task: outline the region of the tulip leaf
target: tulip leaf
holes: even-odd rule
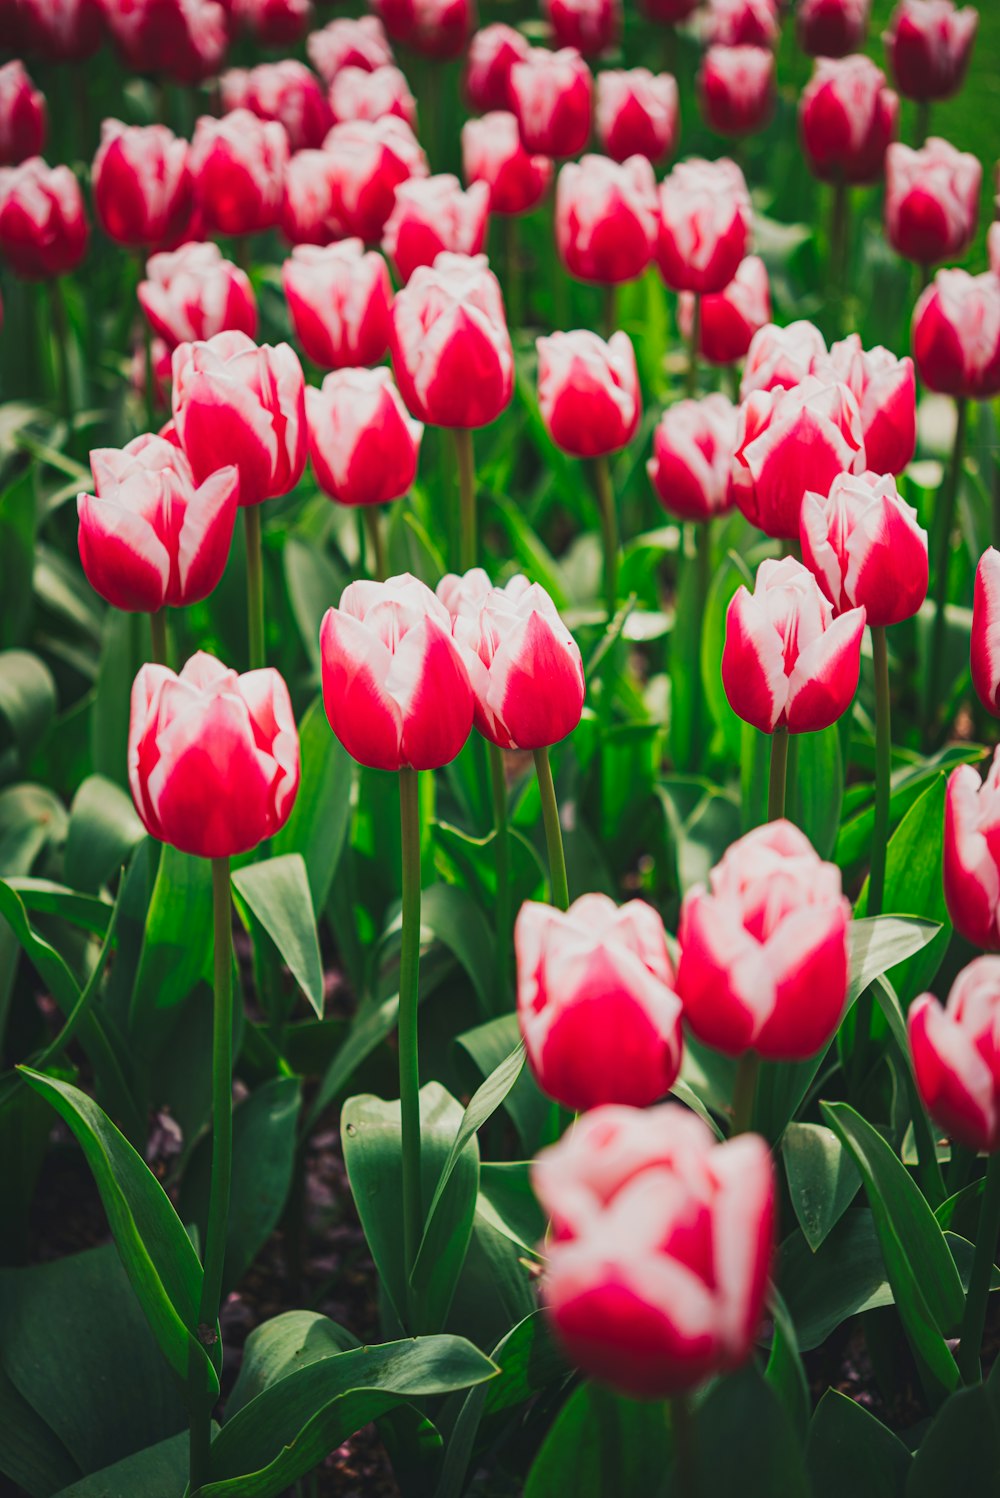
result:
[[[348,833],[355,766],[347,752],[334,736],[327,721],[321,698],[317,697],[306,711],[299,725],[301,781],[288,821],[271,841],[274,856],[299,853],[305,861],[314,910],[323,911]]]
[[[819,1347],[838,1326],[856,1313],[892,1304],[893,1300],[872,1215],[867,1209],[848,1211],[814,1253],[801,1231],[792,1233],[781,1245],[777,1278],[794,1322],[800,1349],[807,1352]]]
[[[25,650],[0,650],[0,756],[9,749],[13,750],[17,762],[24,765],[48,731],[56,713],[57,697],[55,682],[47,665],[37,656]]]
[[[132,1007],[133,1019],[146,1010],[170,1008],[180,1003],[203,979],[210,978],[213,947],[213,916],[210,860],[182,852],[168,844],[163,844],[146,920],[144,939],[133,991]]]
[[[292,976],[318,1017],[322,1019],[324,995],[322,963],[306,865],[300,853],[290,853],[245,866],[233,872],[232,881],[234,889],[277,950]]]
[[[905,1498],[939,1498],[943,1492],[965,1492],[971,1494],[985,1494],[994,1490],[1000,1463],[1000,1383],[995,1369],[986,1383],[956,1391],[941,1408],[914,1457],[905,1490]]]
[[[133,806],[131,798],[123,789],[103,776],[95,774],[83,781],[72,802],[65,856],[65,879],[73,888],[97,893],[118,871],[136,845],[146,834]]]
[[[0,554],[4,559],[4,586],[0,593],[0,644],[7,646],[22,642],[30,622],[33,598],[34,549],[39,509],[36,496],[36,471],[29,466],[14,482],[6,486],[0,494]]]
[[[804,1439],[809,1423],[811,1403],[808,1385],[802,1361],[795,1327],[785,1302],[778,1291],[772,1287],[771,1304],[774,1330],[771,1348],[764,1377],[782,1402],[800,1440]]]
[[[480,1076],[488,1078],[511,1054],[521,1038],[516,1014],[505,1014],[465,1032],[457,1037],[456,1043],[472,1060]],[[543,1096],[529,1068],[524,1067],[503,1099],[503,1105],[515,1124],[526,1154],[538,1147],[543,1126],[556,1106]]]
[[[437,883],[423,890],[421,898],[421,927],[425,937],[440,941],[456,958],[472,982],[481,1010],[486,1014],[490,1013],[495,980],[495,942],[492,929],[481,908],[467,890],[458,885]],[[384,933],[383,941],[401,931],[401,914],[397,915]]]
[[[170,1495],[183,1493],[188,1476],[189,1454],[189,1437],[186,1431],[124,1458],[60,1490],[54,1498],[115,1498],[126,1493],[129,1498],[165,1498]]]
[[[789,786],[789,816],[806,834],[822,858],[827,859],[833,854],[840,819],[844,782],[840,723],[835,723],[822,731],[795,735],[790,741],[788,774]]]
[[[890,827],[894,832],[904,816],[930,783],[937,781],[942,770],[949,771],[957,765],[979,761],[986,751],[980,744],[950,744],[928,759],[897,768],[891,776]],[[874,826],[874,803],[872,786],[864,805],[844,818],[838,834],[834,859],[846,874],[856,868],[869,857]]]
[[[797,1498],[811,1498],[802,1449],[784,1404],[752,1362],[738,1372],[719,1380],[711,1389],[697,1413],[697,1452],[702,1491],[708,1495],[739,1493],[744,1498]],[[739,1431],[740,1439],[733,1440],[733,1431]]]
[[[787,1126],[782,1139],[782,1152],[793,1209],[810,1248],[815,1252],[848,1208],[861,1184],[861,1178],[850,1154],[837,1134],[822,1125],[792,1122]]]
[[[657,1492],[670,1459],[671,1439],[662,1408],[657,1402],[638,1402],[588,1382],[575,1389],[554,1420],[531,1467],[524,1490],[524,1498],[606,1498],[610,1493],[641,1494]]]
[[[911,1455],[899,1438],[860,1404],[834,1388],[828,1388],[820,1400],[810,1425],[807,1449],[807,1464],[815,1498],[843,1498],[846,1493],[855,1498],[905,1498],[907,1477],[912,1464]]]
[[[484,1222],[510,1240],[522,1255],[539,1256],[541,1244],[545,1234],[546,1222],[532,1188],[530,1175],[531,1161],[500,1161],[481,1163],[479,1191],[476,1210],[478,1221]]]

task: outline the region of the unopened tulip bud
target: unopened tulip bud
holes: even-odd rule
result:
[[[620,164],[598,155],[586,155],[577,162],[568,162],[561,167],[557,181],[555,213],[555,232],[558,251],[569,273],[579,279],[612,285],[641,275],[652,259],[658,228],[658,204],[654,172],[646,157],[637,155]]]
[[[993,716],[1000,717],[1000,551],[991,546],[985,551],[978,564],[975,581],[971,638],[971,666],[973,683],[978,696],[983,705]]]
[[[570,332],[559,332],[538,339],[538,397],[543,421],[555,445],[577,457],[605,456],[625,446],[635,434],[641,413],[641,398],[634,352],[629,336],[619,330],[606,342],[588,329]]]
[[[716,365],[732,365],[747,356],[755,334],[770,322],[771,312],[770,290],[767,270],[762,260],[755,256],[747,256],[740,264],[732,281],[720,292],[701,296],[698,353],[706,362]],[[694,293],[681,293],[678,302],[678,322],[683,337],[690,342],[694,328]]]
[[[666,73],[655,75],[646,68],[635,68],[630,70],[606,70],[598,74],[596,81],[595,122],[597,137],[604,152],[614,160],[622,162],[637,153],[656,163],[673,153],[679,130],[679,112],[677,83],[673,76]]]
[[[871,0],[800,0],[796,13],[796,22],[799,44],[803,51],[812,56],[841,57],[860,51],[863,47],[867,31]]]
[[[284,59],[278,62],[261,64],[251,69],[231,69],[222,75],[219,82],[223,111],[228,113],[238,109],[248,109],[261,120],[278,122],[285,128],[291,152],[319,147],[333,123],[333,117],[323,88],[316,76],[302,63],[293,59]]]
[[[985,955],[974,960],[958,974],[943,1007],[932,994],[924,994],[913,1002],[907,1016],[909,1041],[918,1092],[928,1113],[951,1137],[970,1151],[994,1153],[1000,1144],[1000,958]]]
[[[464,75],[465,94],[471,109],[483,114],[500,110],[509,111],[512,107],[510,73],[514,63],[527,57],[531,47],[523,34],[505,23],[494,23],[476,32],[470,43]]]
[[[773,52],[768,48],[757,46],[712,46],[705,54],[698,77],[699,96],[704,117],[710,128],[720,134],[738,137],[762,129],[773,113],[775,101],[775,64]]]
[[[731,477],[737,430],[737,410],[726,396],[716,393],[698,400],[681,400],[665,410],[653,434],[653,454],[646,467],[656,494],[666,510],[684,520],[705,521],[732,508],[734,504]]]
[[[980,17],[972,5],[957,8],[952,0],[899,0],[884,38],[887,56],[894,80],[901,93],[910,98],[923,101],[945,99],[957,92],[964,80]]]
[[[377,364],[384,356],[389,346],[391,287],[386,261],[375,251],[366,252],[360,240],[350,239],[326,247],[302,246],[295,249],[282,268],[283,285],[294,330],[308,357],[322,368],[336,369]]]
[[[44,148],[47,131],[47,112],[44,96],[34,87],[20,60],[13,60],[0,67],[0,166],[17,165],[28,158],[40,156]]]
[[[475,21],[474,0],[373,0],[373,8],[381,20],[390,38],[424,55],[440,59],[456,58],[463,50]]]
[[[203,116],[198,120],[188,158],[194,185],[196,203],[210,232],[240,237],[272,228],[277,224],[282,204],[284,177],[289,155],[288,140],[284,127],[275,121],[263,121],[247,109],[238,109],[220,119]]]
[[[998,748],[985,780],[981,780],[979,769],[969,764],[959,766],[949,777],[946,794],[943,866],[943,884],[948,913],[957,932],[975,946],[992,951],[1000,950],[1000,849],[997,845],[997,829],[1000,824],[1000,752]]]
[[[533,47],[524,59],[514,63],[510,72],[511,106],[517,118],[524,146],[530,152],[557,158],[575,156],[584,148],[590,135],[593,80],[587,65],[575,48],[564,48],[556,52]]]
[[[355,120],[334,126],[324,143],[333,190],[332,207],[346,234],[358,237],[368,244],[378,243],[393,208],[397,189],[404,181],[428,176],[427,159],[410,127],[398,117],[387,116],[377,121]]]
[[[386,223],[382,241],[383,249],[393,264],[401,281],[408,281],[418,267],[433,265],[438,255],[444,251],[467,256],[478,256],[484,245],[489,211],[490,191],[484,182],[474,182],[464,191],[457,178],[448,173],[404,181],[396,191],[394,207]]]
[[[230,0],[232,13],[239,27],[249,32],[260,45],[271,47],[288,46],[298,41],[307,30],[312,13],[311,0]]]
[[[768,322],[754,334],[746,355],[740,393],[742,401],[754,390],[767,391],[793,388],[811,373],[815,361],[827,355],[826,343],[818,328],[808,320],[798,320],[782,328]]]
[[[386,368],[373,369],[351,368],[328,374],[321,387],[307,387],[306,398],[310,460],[320,486],[331,498],[344,505],[376,505],[397,499],[409,491],[416,474],[422,425],[409,416]]]
[[[522,144],[515,116],[507,111],[498,110],[465,122],[462,128],[463,173],[468,183],[483,181],[489,189],[489,212],[502,215],[519,215],[533,209],[544,197],[552,178],[552,165],[547,157],[529,154]]]
[[[818,58],[813,76],[800,98],[799,131],[810,168],[820,180],[858,184],[876,183],[883,174],[886,152],[896,133],[899,106],[896,94],[886,86],[884,73],[868,58],[860,54],[838,59]]]
[[[556,47],[575,47],[583,56],[597,56],[606,51],[616,43],[620,34],[622,22],[622,0],[543,0],[543,11],[551,26]]]
[[[734,47],[747,46],[770,49],[776,44],[781,29],[777,0],[708,0],[703,20],[703,33],[710,46]]]
[[[932,138],[919,151],[897,142],[889,147],[886,158],[885,224],[887,240],[898,253],[925,266],[962,256],[970,245],[977,227],[982,168],[976,156],[959,151],[942,139]]]
[[[892,475],[869,472],[857,475],[844,474],[836,478],[827,496],[806,492],[801,510],[802,557],[838,613],[863,606],[869,627],[893,625],[916,614],[926,598],[928,583],[928,541],[914,509],[899,497]]]
[[[41,158],[33,157],[16,167],[0,169],[0,249],[19,276],[33,280],[59,277],[76,268],[83,258],[87,246],[88,229],[80,187],[72,171],[66,166],[49,167]]]
[[[660,186],[660,228],[656,255],[663,280],[673,289],[701,294],[721,292],[732,280],[748,248],[752,217],[750,198],[742,172],[732,161],[725,159],[712,162],[693,158],[678,164]]]
[[[307,52],[311,63],[328,86],[342,68],[358,67],[370,70],[393,63],[393,54],[381,21],[373,15],[367,15],[356,19],[352,17],[338,17],[319,30],[312,32],[307,39]]]
[[[195,83],[218,72],[228,46],[230,26],[228,5],[214,0],[131,0],[130,4],[118,3],[103,6],[108,26],[126,65],[135,72],[168,78],[183,84]]]
[[[918,301],[913,317],[912,344],[917,375],[929,389],[960,398],[983,400],[1000,393],[1000,279],[990,272],[975,277],[960,269],[939,271]]]
[[[356,119],[375,120],[388,116],[397,116],[415,131],[417,120],[416,102],[409,88],[405,75],[395,65],[387,65],[374,70],[350,67],[341,70],[330,85],[329,105],[333,120],[338,123]]]
[[[184,244],[179,250],[155,254],[146,263],[146,279],[140,282],[137,292],[139,302],[152,328],[172,349],[181,343],[207,340],[222,331],[239,331],[254,339],[257,328],[257,307],[252,285],[243,269],[223,258],[218,246],[208,242]]]
[[[118,120],[103,121],[101,141],[91,169],[95,209],[106,234],[118,243],[134,248],[173,244],[181,238],[189,222],[193,205],[192,180],[188,165],[189,145],[163,125],[125,126]]]

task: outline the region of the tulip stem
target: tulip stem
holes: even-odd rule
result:
[[[935,605],[929,669],[926,680],[925,722],[929,729],[939,702],[939,687],[943,662],[951,546],[964,453],[967,423],[968,403],[963,396],[956,399],[957,420],[951,461],[942,489],[935,516],[937,527],[937,549],[934,578],[935,590]]]
[[[989,1293],[1000,1230],[1000,1152],[995,1151],[989,1156],[980,1211],[972,1270],[961,1329],[957,1361],[964,1382],[969,1385],[981,1380],[980,1354]]]
[[[51,321],[56,350],[56,376],[60,413],[68,424],[72,418],[72,404],[69,365],[69,331],[64,297],[60,280],[54,277],[49,282]]]
[[[686,1395],[676,1395],[670,1400],[675,1482],[674,1487],[678,1498],[697,1498],[700,1493],[698,1470],[695,1425],[689,1401]]]
[[[153,333],[147,317],[143,314],[144,374],[144,395],[146,426],[147,432],[153,432],[156,426],[155,403],[155,378],[153,352]]]
[[[460,512],[460,571],[464,572],[476,565],[477,557],[477,528],[475,460],[472,433],[468,428],[454,428],[453,433],[458,469]]]
[[[520,253],[517,215],[509,214],[503,217],[503,232],[505,280],[504,287],[508,324],[512,331],[519,329],[523,321],[524,313],[522,302],[522,295]]]
[[[871,625],[874,671],[875,705],[875,800],[873,836],[866,915],[876,916],[882,913],[889,828],[891,783],[891,713],[887,634],[885,626]]]
[[[495,862],[497,893],[496,900],[498,996],[500,1013],[506,1008],[509,991],[511,936],[510,842],[507,803],[507,792],[503,750],[492,742],[488,744],[495,834]]]
[[[399,979],[398,1046],[401,1121],[402,1193],[404,1252],[408,1279],[412,1273],[420,1247],[423,1225],[421,1186],[421,1131],[419,1089],[418,1018],[421,893],[419,771],[403,768],[399,773],[400,817],[402,857],[402,925]]]
[[[262,669],[266,663],[261,526],[260,506],[251,504],[243,508],[245,527],[249,658],[250,670]]]
[[[367,505],[363,507],[365,527],[368,545],[367,566],[370,575],[377,581],[385,581],[387,574],[385,548],[380,512],[377,506]]]
[[[604,288],[604,307],[603,312],[604,336],[607,341],[617,329],[617,287],[615,283],[607,283]]]
[[[153,663],[164,666],[168,664],[168,646],[166,612],[162,609],[149,613]]]
[[[828,274],[828,292],[830,304],[830,320],[832,332],[839,337],[842,330],[843,308],[848,257],[850,200],[848,184],[842,179],[838,179],[833,186],[832,212]]]
[[[608,458],[604,453],[594,459],[595,483],[602,530],[604,557],[604,600],[609,622],[614,616],[617,604],[619,543],[616,507]]]
[[[777,726],[773,732],[771,738],[771,748],[768,805],[768,820],[772,821],[783,818],[785,814],[786,779],[789,744],[789,735],[787,727]]]
[[[686,391],[688,398],[693,398],[697,395],[698,383],[698,360],[701,330],[702,299],[700,293],[694,293],[691,332],[689,343],[689,352],[686,381]]]
[[[757,1052],[749,1050],[742,1054],[738,1061],[734,1083],[732,1105],[732,1137],[745,1132],[751,1128],[761,1059]]]
[[[552,903],[561,910],[567,910],[569,902],[567,874],[558,807],[551,769],[549,747],[534,750],[534,760],[541,800],[549,866]]]
[[[930,131],[931,115],[931,104],[929,100],[923,99],[917,102],[916,111],[914,146],[919,149],[926,143]]]

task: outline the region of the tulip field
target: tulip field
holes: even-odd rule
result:
[[[0,0],[0,1498],[932,1498],[1000,1489],[1000,1044],[1000,9],[945,0]]]

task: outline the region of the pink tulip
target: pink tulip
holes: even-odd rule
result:
[[[327,375],[321,387],[307,387],[306,398],[310,460],[320,486],[333,500],[346,505],[377,505],[399,498],[410,490],[416,474],[422,425],[409,416],[392,381],[388,368],[342,369]]]
[[[955,7],[951,0],[899,0],[883,39],[894,80],[901,93],[915,100],[934,100],[947,98],[958,91],[964,79],[976,34],[979,17],[974,6]]]
[[[29,52],[54,62],[80,62],[95,52],[103,39],[105,23],[105,9],[99,0],[16,0],[20,34],[19,43]],[[8,7],[13,9],[12,0],[7,0]]]
[[[333,127],[324,144],[334,188],[333,208],[346,233],[360,238],[367,243],[378,243],[393,208],[397,187],[408,179],[428,176],[426,157],[411,129],[394,115],[375,121],[350,121]]]
[[[620,35],[622,23],[622,0],[543,0],[542,10],[552,29],[554,43],[557,48],[574,47],[584,56],[598,56],[616,44]]]
[[[876,183],[883,174],[886,151],[895,136],[898,119],[898,97],[886,85],[884,73],[868,58],[860,54],[838,59],[818,58],[812,79],[801,95],[799,110],[800,135],[810,169],[820,180],[862,184]]]
[[[642,67],[629,70],[609,70],[598,73],[596,81],[595,122],[597,137],[603,151],[614,160],[622,162],[634,155],[642,155],[655,163],[670,155],[675,147],[679,131],[678,85],[671,74],[655,74]]]
[[[634,352],[629,336],[619,330],[606,342],[588,329],[571,332],[558,332],[538,339],[538,396],[542,419],[555,445],[577,457],[605,456],[625,446],[635,434],[641,413],[641,398]]]
[[[865,351],[856,333],[831,346],[828,354],[816,354],[810,372],[827,383],[845,385],[854,396],[859,410],[867,467],[878,474],[900,474],[914,457],[916,442],[916,390],[913,363],[909,357],[898,358],[887,349],[880,347]]]
[[[128,3],[105,4],[104,11],[110,31],[126,65],[134,71],[162,76],[184,84],[195,83],[217,72],[222,62],[229,40],[228,5],[214,0],[132,0]]]
[[[408,281],[418,267],[431,267],[442,250],[466,256],[477,256],[483,248],[487,227],[490,193],[486,183],[474,182],[464,191],[457,178],[448,173],[406,181],[397,188],[393,210],[385,225],[382,246],[403,282]]]
[[[246,109],[238,109],[219,119],[203,116],[197,122],[189,156],[189,165],[194,182],[196,203],[210,232],[240,237],[276,226],[282,203],[284,176],[288,160],[288,139],[283,126],[275,121],[263,121]]]
[[[991,546],[982,554],[976,571],[971,636],[971,666],[973,683],[978,696],[986,710],[994,716],[1000,717],[1000,552]]]
[[[835,479],[827,497],[807,492],[803,501],[800,524],[803,559],[838,613],[863,606],[869,626],[882,628],[916,615],[926,598],[928,583],[928,542],[914,509],[900,498],[892,476],[868,471],[857,476],[844,474]]]
[[[795,387],[810,374],[815,361],[826,356],[827,348],[820,330],[808,320],[800,320],[783,327],[767,324],[753,335],[745,361],[740,392],[742,401],[754,390],[767,392]]]
[[[116,119],[103,121],[100,144],[91,169],[95,208],[104,231],[116,242],[134,248],[176,243],[184,234],[192,214],[192,183],[188,165],[188,144],[163,125],[126,126]]]
[[[643,1107],[664,1098],[676,1079],[682,1058],[681,1003],[673,989],[674,977],[661,921],[651,906],[634,899],[619,909],[606,894],[585,894],[564,912],[534,901],[522,904],[515,925],[518,1018],[531,1070],[544,1094],[577,1113],[612,1103]]]
[[[839,58],[863,49],[867,32],[871,0],[800,0],[796,14],[797,34],[800,47],[809,55]]]
[[[1000,749],[996,749],[986,780],[981,780],[979,770],[971,765],[960,765],[949,777],[946,796],[943,865],[943,883],[948,913],[957,932],[975,946],[993,951],[1000,950]]]
[[[720,292],[731,282],[747,250],[751,230],[752,210],[745,181],[739,167],[727,158],[712,162],[691,158],[676,166],[660,186],[660,229],[656,256],[662,277],[671,289],[702,294]]]
[[[703,114],[710,128],[720,134],[737,137],[750,134],[764,127],[773,114],[775,102],[775,59],[770,49],[758,46],[712,46],[705,54],[698,77],[699,95]]]
[[[684,520],[705,521],[732,508],[734,504],[731,477],[737,429],[737,409],[723,394],[712,394],[701,399],[680,401],[665,409],[653,434],[653,454],[647,465],[647,471],[657,497],[666,509]]]
[[[574,156],[585,147],[590,134],[593,79],[587,66],[575,48],[564,48],[554,52],[532,47],[525,58],[514,63],[510,72],[511,107],[517,118],[523,144],[528,152],[559,158]]]
[[[442,59],[456,58],[463,50],[475,23],[475,0],[372,0],[372,7],[378,15],[391,39],[427,56]]]
[[[698,352],[701,358],[715,365],[731,365],[747,356],[755,334],[770,321],[771,311],[770,291],[767,270],[762,260],[755,256],[747,256],[740,264],[732,281],[720,292],[701,297]],[[690,342],[694,325],[694,293],[680,293],[678,304],[678,322],[683,337]]]
[[[502,215],[520,215],[537,206],[547,192],[552,176],[552,165],[547,157],[529,154],[522,145],[515,115],[498,110],[466,121],[462,128],[463,172],[467,183],[484,182],[489,189],[489,212]]]
[[[220,77],[219,83],[223,112],[228,113],[238,109],[247,109],[264,121],[277,122],[284,126],[291,152],[319,147],[333,123],[333,117],[322,86],[314,74],[301,62],[288,58],[278,62],[261,64],[251,69],[230,69]]]
[[[328,609],[321,626],[323,704],[335,735],[351,755],[363,765],[386,770],[438,768],[454,759],[467,741],[473,722],[473,696],[462,652],[452,637],[450,616],[444,606],[424,584],[407,573],[380,583],[363,580],[349,584],[337,608]]]
[[[40,157],[32,157],[18,166],[0,169],[0,250],[18,275],[26,279],[35,280],[59,277],[76,268],[84,257],[88,238],[88,229],[79,183],[67,166],[49,167]]]
[[[464,256],[445,252],[438,256],[433,266],[420,266],[393,301],[390,346],[393,369],[399,389],[411,413],[428,424],[454,428],[476,428],[492,422],[509,405],[513,392],[514,362],[500,288],[484,256]]]
[[[522,33],[503,23],[494,23],[475,33],[470,43],[464,74],[464,88],[469,107],[481,113],[512,109],[510,74],[514,63],[527,57],[530,49],[528,41]]]
[[[344,226],[334,206],[335,192],[334,176],[335,170],[330,154],[324,150],[306,149],[295,153],[288,162],[284,173],[283,196],[280,214],[280,228],[285,239],[292,245],[326,246],[344,237]]]
[[[338,17],[319,30],[312,32],[307,39],[307,51],[310,62],[328,86],[342,68],[358,67],[370,70],[393,63],[393,54],[380,19],[371,14],[360,18]]]
[[[581,653],[546,591],[519,574],[495,589],[484,570],[476,567],[460,577],[449,573],[438,585],[437,593],[452,618],[454,637],[464,651],[475,701],[475,726],[484,737],[501,748],[528,751],[549,747],[565,738],[579,724],[586,690]]]
[[[719,1145],[705,1123],[678,1104],[665,1104],[646,1110],[606,1106],[584,1115],[560,1141],[539,1155],[531,1172],[534,1190],[553,1227],[541,1294],[555,1334],[572,1363],[588,1375],[628,1396],[658,1400],[696,1387],[713,1374],[738,1367],[751,1357],[764,1310],[774,1238],[775,1184],[769,1149],[762,1138],[750,1134]]]
[[[239,856],[276,834],[287,821],[297,794],[300,771],[298,736],[286,685],[277,670],[264,668],[239,675],[208,654],[198,651],[177,675],[163,665],[144,665],[132,687],[128,751],[129,782],[137,812],[150,835],[196,857],[219,858]]]
[[[847,996],[849,957],[847,936],[852,907],[843,894],[839,868],[820,859],[803,833],[788,821],[778,820],[757,828],[733,843],[709,875],[708,886],[695,886],[686,893],[681,910],[677,983],[688,1025],[700,1041],[733,1057],[752,1049],[768,1060],[794,1061],[813,1056],[831,1040],[841,1020]],[[788,565],[764,561],[761,569]]]
[[[728,606],[721,679],[730,705],[740,718],[767,734],[784,727],[791,733],[815,732],[830,726],[848,710],[858,686],[862,637],[866,621],[864,608],[852,608],[834,618],[834,610],[810,572],[794,558],[766,559],[759,566],[753,593],[741,586]]]
[[[244,271],[224,258],[215,243],[188,243],[177,250],[153,255],[146,264],[146,279],[140,282],[137,293],[139,302],[152,328],[171,349],[184,342],[204,341],[223,331],[239,331],[254,339],[257,328],[257,307],[252,285]]]
[[[217,585],[226,566],[237,510],[238,474],[233,465],[218,469],[197,486],[185,456],[173,443],[156,436],[142,435],[122,449],[95,449],[90,456],[96,494],[78,496],[79,550],[84,571],[92,587],[108,602],[121,610],[153,612],[165,606],[182,607],[207,597]]]
[[[360,239],[348,239],[327,247],[301,246],[295,249],[282,267],[282,280],[293,328],[308,357],[322,368],[333,369],[377,364],[384,356],[389,346],[391,286],[385,261],[376,251],[366,252]]]
[[[1000,280],[990,272],[975,277],[960,269],[939,271],[917,302],[912,323],[912,347],[918,377],[929,389],[960,398],[983,400],[1000,393]]]
[[[308,28],[312,12],[311,0],[230,0],[231,12],[238,26],[249,33],[261,45],[272,47],[288,46],[298,41]]]
[[[199,483],[224,463],[234,462],[239,471],[239,504],[245,507],[288,492],[298,483],[305,465],[307,436],[305,420],[303,375],[297,357],[287,344],[259,347],[242,332],[223,332],[205,341],[182,344],[173,352],[173,414],[179,442]]]
[[[331,83],[329,91],[329,105],[333,120],[339,123],[356,119],[375,120],[392,115],[398,117],[415,130],[417,119],[416,103],[402,71],[392,64],[372,70],[350,67],[342,69]]]
[[[577,162],[567,162],[560,169],[557,181],[555,212],[555,234],[559,254],[570,274],[582,280],[612,285],[638,277],[649,266],[656,243],[658,224],[657,182],[647,157],[637,155],[620,164],[598,155],[586,155]]]
[[[780,19],[776,0],[708,0],[703,23],[704,34],[710,46],[771,48],[776,44],[780,30]]]
[[[34,86],[22,63],[17,59],[0,66],[0,166],[16,165],[29,158],[40,156],[44,148],[48,125],[45,98]]]
[[[888,241],[898,253],[925,266],[963,255],[970,246],[977,227],[982,169],[976,156],[959,151],[942,139],[932,138],[918,151],[898,142],[888,148],[886,164],[885,226]]]
[[[915,1077],[922,1102],[930,1115],[953,1139],[971,1151],[993,1153],[1000,1147],[1000,957],[980,956],[958,974],[943,1008],[929,992],[916,999],[908,1011],[908,1033]]]

